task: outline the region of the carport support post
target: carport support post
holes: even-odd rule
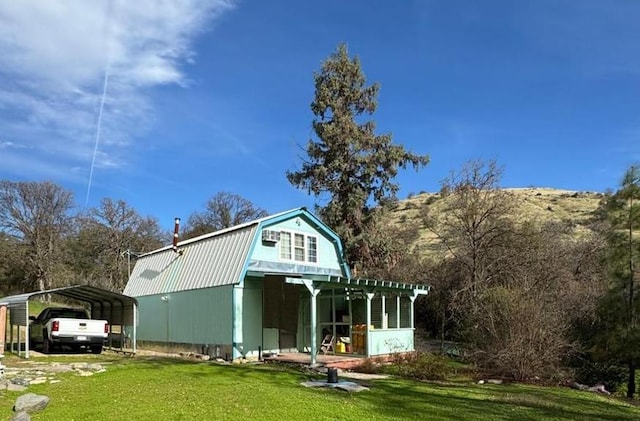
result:
[[[14,351],[14,328],[13,321],[12,319],[9,323],[10,333],[9,332],[10,338],[10,347],[12,354]]]
[[[133,354],[137,353],[136,352],[137,331],[137,306],[134,302],[132,305],[133,306],[133,310],[132,319],[133,324],[132,331],[133,329],[132,348]]]
[[[20,324],[18,324],[17,327],[17,355],[20,356],[21,354],[21,337],[20,328]]]
[[[29,350],[30,346],[29,342],[30,334],[29,317],[28,302],[27,300],[26,307],[26,312],[25,333],[25,359],[29,359],[30,355],[30,351]]]
[[[7,323],[6,310],[7,308],[5,304],[0,304],[0,358],[4,357],[4,353],[6,344],[6,321]],[[0,361],[0,366],[2,365]]]
[[[30,355],[29,348],[29,338],[30,334],[29,329],[29,303],[28,299],[25,303],[25,359],[29,359]],[[18,326],[18,332],[20,331]]]

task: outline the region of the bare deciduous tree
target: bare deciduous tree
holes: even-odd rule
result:
[[[143,218],[124,201],[105,198],[101,201],[100,207],[90,209],[86,215],[78,218],[78,230],[73,242],[70,246],[72,250],[72,259],[70,263],[83,281],[98,285],[104,288],[119,291],[123,289],[128,279],[132,256],[161,246],[161,235],[159,226],[155,218]]]
[[[5,180],[0,182],[0,229],[20,240],[25,249],[25,255],[27,259],[27,272],[25,281],[41,290],[49,289],[52,285],[52,276],[55,266],[60,262],[61,240],[69,227],[70,219],[69,213],[72,207],[73,201],[72,193],[51,182],[14,182]]]
[[[425,206],[423,214],[425,226],[434,233],[450,255],[454,257],[464,270],[463,283],[454,295],[454,299],[467,301],[474,296],[491,281],[491,272],[494,265],[503,257],[495,251],[509,251],[504,246],[512,229],[512,219],[515,202],[510,194],[499,187],[502,171],[493,160],[487,163],[478,160],[468,162],[458,173],[454,172],[441,184],[441,194],[444,198],[444,209],[435,216],[429,212],[429,208]]]
[[[249,200],[238,195],[226,192],[219,192],[207,201],[205,212],[195,212],[189,216],[184,232],[183,238],[191,238],[216,231],[267,216],[267,212],[261,208],[257,207]]]

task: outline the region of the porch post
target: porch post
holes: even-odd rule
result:
[[[311,314],[310,337],[311,344],[310,348],[311,356],[310,363],[312,367],[316,365],[317,343],[316,333],[317,331],[317,296],[320,290],[312,287],[310,290],[311,301],[310,310]]]
[[[381,300],[382,316],[381,314],[382,320],[382,329],[388,329],[388,320],[386,308],[386,293],[381,293]]]
[[[396,297],[396,328],[401,328],[401,319],[400,315],[401,311],[401,303],[400,294],[397,294]]]
[[[366,356],[369,357],[371,356],[370,352],[371,344],[370,334],[371,316],[371,302],[375,294],[375,293],[366,292],[367,300],[367,318],[366,316],[367,322],[365,331],[366,333]]]
[[[320,292],[322,288],[316,288],[312,279],[285,278],[285,282],[293,284],[302,284],[306,287],[310,294],[310,325],[310,354],[311,352],[310,363],[312,367],[316,365],[317,343],[316,333],[317,329],[317,296]]]
[[[413,295],[409,296],[411,302],[410,313],[410,319],[411,327],[413,330],[415,326],[414,321],[415,310],[414,309],[414,302],[417,296],[416,297],[415,292]]]

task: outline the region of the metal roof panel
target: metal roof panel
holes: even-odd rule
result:
[[[226,230],[213,235],[200,237],[197,241],[184,242],[179,244],[179,253],[174,252],[171,248],[165,248],[143,256],[137,261],[125,290],[125,294],[133,296],[143,296],[234,284],[240,283],[245,261],[247,260],[251,244],[256,234],[258,224],[253,223],[236,227],[232,230]]]

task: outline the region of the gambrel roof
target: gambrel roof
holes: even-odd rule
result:
[[[263,229],[288,219],[299,217],[303,218],[322,234],[333,240],[340,260],[342,257],[342,244],[337,234],[304,208],[297,208],[177,243],[179,253],[174,251],[171,245],[140,256],[132,272],[124,293],[131,296],[141,296],[236,284],[241,283],[247,272],[251,252],[260,238],[260,234]],[[347,264],[343,263],[342,276],[349,277],[350,273]]]

